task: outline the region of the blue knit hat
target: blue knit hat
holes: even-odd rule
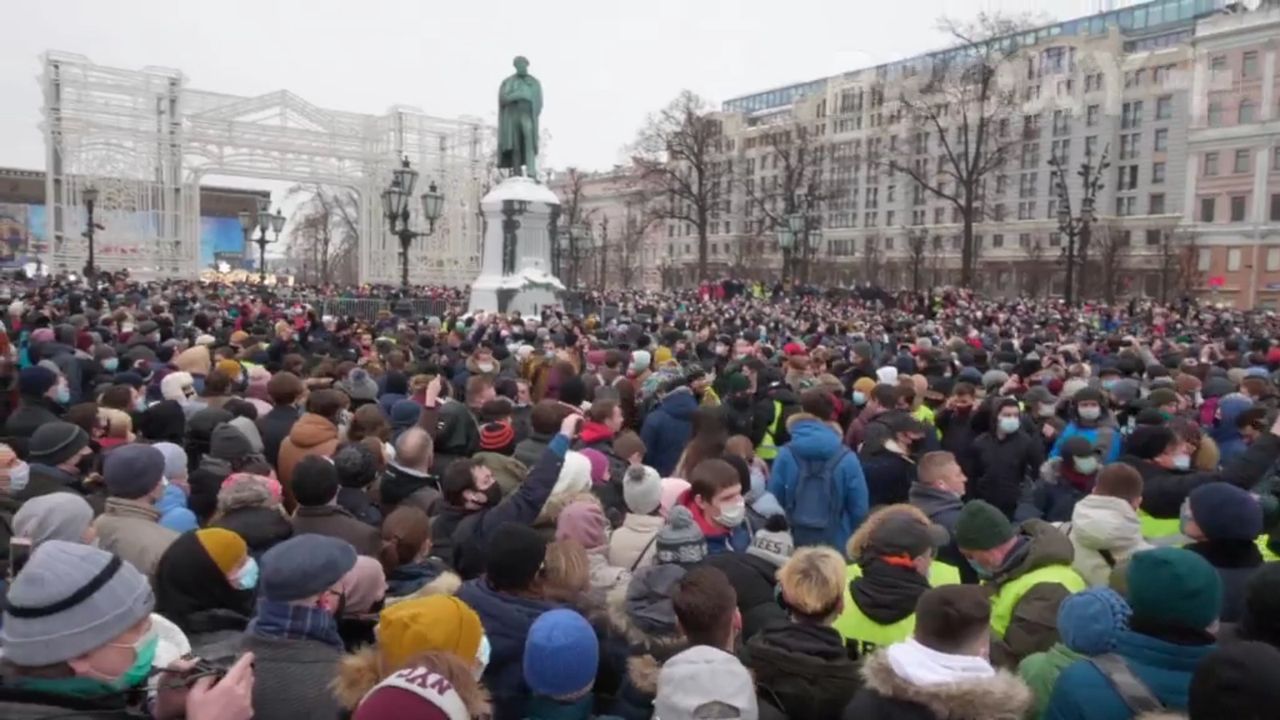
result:
[[[1180,548],[1162,547],[1137,553],[1131,559],[1128,574],[1128,597],[1134,618],[1192,629],[1205,629],[1218,619],[1222,604],[1223,592],[1222,581],[1213,566],[1200,555]]]
[[[1224,482],[1211,482],[1196,488],[1188,495],[1191,514],[1196,524],[1208,540],[1254,540],[1263,532],[1263,509],[1258,500],[1246,490]]]
[[[1108,588],[1093,588],[1072,595],[1063,600],[1059,609],[1057,623],[1061,639],[1068,648],[1082,654],[1092,656],[1114,651],[1118,633],[1127,629],[1132,611],[1126,601],[1116,592]]]
[[[588,621],[575,611],[567,609],[555,609],[542,614],[531,626],[525,644],[523,662],[525,680],[534,694],[560,699],[575,698],[590,690],[596,677],[599,658],[599,648],[597,636]]]
[[[58,382],[58,374],[42,366],[34,366],[23,369],[19,374],[18,387],[20,395],[30,397],[37,397],[42,396]]]

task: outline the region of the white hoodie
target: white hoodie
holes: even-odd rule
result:
[[[1122,563],[1134,553],[1152,547],[1143,540],[1141,525],[1136,511],[1128,501],[1120,498],[1091,494],[1082,499],[1075,505],[1070,526],[1062,528],[1068,535],[1074,547],[1073,568],[1093,587],[1108,587],[1113,565]],[[1110,555],[1111,563],[1104,557],[1102,550]]]

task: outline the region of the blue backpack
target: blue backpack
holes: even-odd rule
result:
[[[844,506],[843,488],[834,477],[837,466],[851,452],[843,447],[838,454],[824,462],[804,460],[791,453],[797,465],[797,481],[793,492],[789,494],[786,510],[797,544],[811,544],[821,542],[829,530],[837,525]],[[792,452],[784,447],[781,451]]]

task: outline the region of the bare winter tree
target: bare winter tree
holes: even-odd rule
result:
[[[1083,269],[1081,279],[1082,297],[1089,297],[1089,292],[1099,293],[1106,304],[1113,304],[1121,289],[1121,280],[1128,275],[1126,268],[1130,251],[1130,239],[1127,231],[1106,223],[1100,223],[1093,226],[1091,244],[1096,251],[1096,258],[1080,265]],[[1095,282],[1090,282],[1088,278],[1093,278]]]
[[[1161,235],[1160,254],[1160,302],[1171,302],[1175,295],[1188,296],[1193,294],[1203,283],[1202,273],[1198,266],[1199,245],[1195,232],[1190,230],[1163,230]]]
[[[665,108],[649,118],[632,147],[633,161],[639,171],[640,179],[652,201],[650,205],[655,218],[690,225],[697,239],[699,280],[707,279],[710,225],[717,216],[721,198],[729,195],[732,172],[732,161],[721,158],[724,140],[720,121],[714,117],[712,107],[699,96],[686,90]]]
[[[301,260],[310,281],[325,284],[355,282],[359,236],[359,200],[355,192],[349,188],[318,185],[297,185],[289,190],[289,197],[308,196],[294,211],[287,241],[287,254]]]
[[[766,161],[770,162],[771,173],[742,179],[748,206],[748,217],[760,216],[764,221],[764,231],[771,233],[788,226],[789,216],[798,214],[804,218],[806,231],[797,237],[792,255],[793,263],[800,271],[796,273],[803,284],[809,282],[810,267],[815,251],[808,241],[808,235],[818,229],[818,221],[829,197],[823,183],[823,166],[825,143],[805,124],[794,123],[770,128],[759,140],[768,151],[759,158],[762,174]]]
[[[929,240],[926,232],[922,230],[909,232],[907,239],[908,261],[911,273],[912,291],[918,294],[921,290],[921,282]]]
[[[1046,250],[1043,240],[1039,237],[1033,237],[1028,244],[1022,248],[1026,261],[1022,275],[1023,283],[1023,291],[1029,299],[1038,297],[1046,286],[1046,279],[1051,271],[1051,267],[1046,262]]]
[[[985,180],[1001,171],[1012,147],[1022,139],[1020,106],[1008,62],[1017,51],[1016,46],[994,40],[1010,36],[1033,25],[1030,17],[1012,17],[982,13],[972,22],[964,23],[944,18],[938,26],[958,42],[951,52],[933,55],[933,68],[920,76],[918,82],[909,83],[899,97],[899,111],[921,139],[912,150],[925,157],[905,162],[895,158],[888,159],[889,166],[903,173],[926,192],[953,205],[959,213],[962,230],[960,285],[968,287],[973,283],[976,260],[974,225],[982,219]],[[936,162],[928,147],[937,146]]]
[[[624,288],[633,288],[643,276],[643,248],[645,236],[656,221],[645,209],[640,201],[627,201],[621,227],[616,231],[610,243],[603,245],[606,254],[612,256],[620,286]]]
[[[862,256],[862,267],[865,283],[871,285],[880,285],[879,277],[883,266],[882,257],[878,238],[873,236],[865,239]]]
[[[582,235],[581,229],[589,227],[595,211],[583,207],[583,194],[586,175],[574,168],[568,168],[567,173],[567,180],[562,193],[560,226],[564,230],[558,234],[560,269],[565,287],[576,290],[586,269],[592,249]]]

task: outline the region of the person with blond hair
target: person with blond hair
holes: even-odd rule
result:
[[[771,707],[790,718],[838,718],[859,687],[857,664],[847,656],[843,639],[832,626],[844,607],[845,562],[837,551],[824,547],[805,547],[797,550],[778,572],[779,602],[789,614],[790,622],[768,628],[747,642],[740,655],[743,663],[755,676],[759,705]]]

